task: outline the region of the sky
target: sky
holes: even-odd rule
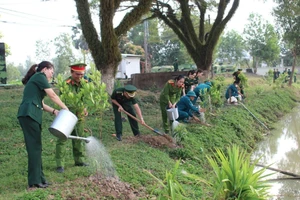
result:
[[[77,13],[74,0],[52,0],[44,2],[40,0],[0,0],[0,32],[4,36],[0,40],[0,42],[4,42],[10,46],[12,55],[6,58],[6,62],[12,62],[17,65],[20,63],[23,64],[29,55],[35,63],[41,62],[35,57],[36,40],[40,40],[49,41],[57,37],[60,33],[67,32],[71,34],[71,27],[79,23],[76,19]],[[240,33],[242,33],[250,13],[256,13],[261,15],[273,25],[273,18],[271,14],[272,8],[274,5],[271,0],[267,0],[267,2],[263,4],[263,0],[240,0],[240,4],[234,16],[228,24],[225,30],[235,30]],[[116,19],[116,24],[118,20]]]

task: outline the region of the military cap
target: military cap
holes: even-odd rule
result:
[[[83,63],[80,63],[72,65],[68,66],[72,69],[71,70],[79,72],[85,71],[85,68],[87,65]]]
[[[196,95],[194,91],[189,91],[186,95],[186,96],[191,97],[196,97]]]
[[[136,93],[137,88],[135,86],[131,85],[127,85],[123,88],[125,88],[125,92],[127,93],[129,97],[134,97]]]

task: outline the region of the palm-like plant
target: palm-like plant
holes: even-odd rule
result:
[[[177,180],[177,176],[179,171],[179,168],[180,160],[178,160],[175,165],[173,169],[169,171],[166,171],[166,176],[164,180],[162,180],[158,178],[148,171],[144,170],[149,174],[159,183],[160,187],[156,188],[154,192],[156,193],[158,197],[156,198],[159,200],[178,200],[187,199],[184,197],[185,193],[184,190],[181,185]]]
[[[247,155],[245,151],[241,150],[235,145],[231,148],[228,148],[228,157],[219,149],[216,150],[215,158],[208,157],[209,162],[213,169],[216,175],[212,181],[214,192],[214,199],[224,199],[228,200],[231,199],[248,200],[246,199],[256,200],[267,199],[267,190],[270,186],[263,179],[271,174],[264,175],[265,169],[261,169],[255,172],[255,165],[260,159],[255,160],[251,165],[250,160],[250,156]]]

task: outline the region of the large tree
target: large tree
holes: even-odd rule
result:
[[[136,24],[139,23],[142,16],[149,11],[153,0],[141,0],[137,2],[134,6],[124,17],[118,26],[116,27],[113,26],[113,20],[116,13],[120,8],[122,2],[123,3],[134,2],[131,0],[126,1],[124,0],[98,0],[96,4],[98,8],[99,13],[100,25],[100,37],[93,23],[90,9],[89,0],[75,0],[79,19],[81,23],[83,34],[87,42],[96,66],[98,70],[100,70],[102,74],[102,80],[106,83],[108,92],[111,93],[113,88],[113,84],[115,79],[115,74],[116,74],[118,65],[121,60],[121,55],[120,51],[118,47],[119,41],[120,36],[127,33],[128,30]]]
[[[295,67],[298,54],[299,56],[300,54],[300,0],[288,1],[290,0],[274,0],[278,5],[278,6],[274,8],[274,14],[276,18],[276,20],[280,26],[280,28],[283,32],[283,39],[287,46],[289,46],[290,52],[293,56],[294,58],[293,62],[292,75],[290,78],[289,85],[291,85]]]
[[[172,1],[171,5],[168,0],[158,0],[155,7],[152,9],[153,17],[157,17],[160,19],[173,30],[185,46],[190,55],[199,69],[208,70],[212,64],[213,54],[219,38],[228,22],[233,16],[238,7],[240,0],[219,0],[219,4],[212,0],[182,0]],[[207,15],[206,11],[213,8],[217,8],[217,15],[212,25],[210,25],[210,19],[206,19]],[[198,15],[198,20],[196,24],[193,24],[193,17]]]

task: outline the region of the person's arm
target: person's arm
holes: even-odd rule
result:
[[[137,103],[132,105],[134,106],[136,112],[140,119],[143,125],[145,123],[143,118],[141,110],[138,104]]]
[[[120,105],[117,100],[113,99],[111,99],[113,104],[116,104],[114,105],[118,106],[118,111],[120,112],[124,110],[122,106],[121,107],[121,103]]]
[[[51,100],[53,102],[58,105],[61,109],[66,109],[68,110],[67,106],[63,103],[56,93],[54,92],[52,88],[46,88],[48,89],[44,89],[44,90],[48,96]],[[50,111],[48,109],[50,108],[52,107],[50,107],[45,104],[43,104],[43,108],[48,112],[53,112],[53,108],[52,110],[50,109]],[[45,105],[45,109],[44,107]]]

